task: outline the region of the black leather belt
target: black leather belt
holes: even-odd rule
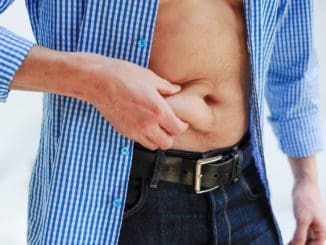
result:
[[[164,181],[186,185],[193,186],[194,191],[199,194],[213,190],[226,183],[237,180],[242,170],[251,162],[252,152],[249,132],[243,137],[238,144],[228,148],[218,149],[203,153],[175,150],[160,150],[152,151],[145,148],[135,142],[134,148],[133,161],[130,177],[142,177],[151,180],[151,187],[157,188],[158,181]]]

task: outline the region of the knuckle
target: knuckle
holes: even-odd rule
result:
[[[173,140],[171,139],[167,139],[167,140],[160,142],[160,149],[165,150],[166,150],[172,147],[173,143]]]
[[[167,150],[169,147],[168,143],[163,142],[165,143],[160,143],[160,147],[159,148],[163,150]]]
[[[152,109],[152,111],[156,120],[158,121],[161,120],[164,115],[164,112],[161,106],[157,105],[154,105]]]
[[[177,125],[179,124],[175,124],[175,126],[173,127],[171,127],[170,131],[170,135],[174,136],[178,135],[184,131]]]
[[[143,134],[148,135],[150,130],[150,126],[144,119],[142,122],[141,120],[138,124],[138,126],[142,133],[145,133]]]
[[[154,145],[150,144],[149,144],[145,147],[148,149],[153,151],[157,149],[158,147]]]
[[[169,130],[169,134],[172,136],[176,136],[180,133],[174,128],[171,128],[171,130]]]

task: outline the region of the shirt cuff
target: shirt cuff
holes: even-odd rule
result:
[[[31,48],[35,44],[29,41],[22,37],[15,34],[4,28],[0,26],[0,102],[6,102],[9,92],[9,86],[16,72],[22,63],[25,57]]]
[[[269,117],[269,120],[276,135],[278,139],[281,150],[290,157],[305,157],[312,156],[319,152],[323,150],[324,144],[322,128],[321,123],[321,118],[319,113],[311,116],[284,121],[275,121]]]

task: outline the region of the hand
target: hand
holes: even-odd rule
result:
[[[158,148],[167,149],[171,147],[173,143],[174,136],[181,134],[187,129],[188,125],[180,120],[175,114],[165,100],[163,96],[169,96],[178,93],[182,87],[175,85],[161,78],[149,70],[126,61],[110,59],[100,56],[93,55],[93,62],[95,69],[92,73],[92,79],[96,89],[90,95],[89,100],[111,124],[118,132],[138,142],[144,146],[153,150]]]
[[[299,168],[300,164],[298,159],[297,161],[292,163],[292,167],[296,166],[295,176],[296,176],[295,182],[293,190],[293,204],[294,214],[297,224],[293,239],[289,244],[292,245],[302,245],[306,244],[313,245],[323,245],[326,238],[326,214],[325,207],[322,202],[321,196],[319,191],[317,175],[313,173],[315,173],[315,167],[309,167],[310,162],[311,159],[306,160],[301,158],[302,163],[306,163],[306,172],[301,170],[305,168]],[[308,172],[307,170],[307,169],[311,168]],[[301,174],[298,174],[300,170]],[[310,166],[314,166],[314,164]],[[305,174],[301,173],[305,172]]]
[[[10,85],[10,89],[37,91],[41,91],[69,96],[88,101],[93,104],[118,132],[138,142],[149,149],[166,149],[172,146],[174,137],[184,132],[189,125],[179,119],[165,100],[163,96],[169,96],[178,93],[182,87],[173,84],[161,78],[149,70],[128,62],[89,53],[74,53],[54,51],[40,46],[34,46],[27,55],[23,63],[17,71]]]

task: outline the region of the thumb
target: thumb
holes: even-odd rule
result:
[[[303,245],[305,244],[307,240],[307,236],[309,227],[309,222],[308,222],[305,220],[298,220],[297,225],[292,242],[291,243],[291,244],[296,245]]]
[[[181,90],[181,86],[177,84],[174,84],[162,79],[163,80],[159,81],[157,88],[158,92],[163,96],[165,96],[172,95],[177,93]]]

